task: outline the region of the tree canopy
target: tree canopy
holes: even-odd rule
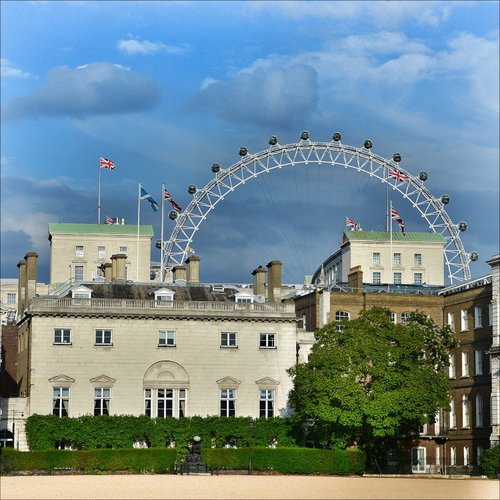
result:
[[[358,318],[340,323],[330,323],[316,333],[316,340],[307,363],[297,365],[289,370],[295,384],[290,396],[290,404],[295,411],[297,418],[314,426],[316,430],[322,429],[324,444],[330,446],[368,445],[372,439],[399,437],[417,430],[420,425],[431,421],[439,409],[449,408],[449,381],[445,369],[448,364],[448,350],[458,344],[453,333],[447,326],[440,328],[422,312],[411,313],[406,324],[393,324],[389,310],[381,308],[373,308],[361,312]]]

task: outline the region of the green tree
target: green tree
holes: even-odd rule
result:
[[[412,313],[405,324],[393,324],[389,310],[380,307],[362,311],[358,318],[341,324],[330,323],[316,333],[316,340],[307,363],[298,365],[288,370],[295,384],[290,396],[290,403],[296,412],[295,418],[311,425],[310,433],[316,433],[315,440],[326,446],[360,446],[368,450],[374,443],[411,435],[422,424],[429,422],[440,408],[449,408],[449,381],[445,369],[448,364],[448,350],[457,345],[456,338],[448,327],[440,328],[422,312]]]

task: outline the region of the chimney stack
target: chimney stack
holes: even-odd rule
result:
[[[177,281],[182,280],[186,280],[186,267],[184,266],[178,265],[180,266],[175,266],[173,269],[173,280],[174,284]]]
[[[265,296],[265,285],[266,273],[265,269],[261,266],[260,266],[252,272],[253,278],[253,294],[258,295]]]
[[[112,268],[113,264],[110,262],[103,264],[103,272],[106,283],[112,281],[113,277],[113,273]]]
[[[272,261],[267,264],[268,272],[268,302],[272,302],[272,303],[281,301],[281,279],[282,261]]]
[[[357,266],[350,269],[348,276],[348,285],[349,289],[360,294],[363,290],[363,273],[360,266]]]
[[[26,262],[23,258],[17,265],[19,270],[18,275],[18,316],[21,317],[24,311],[25,307],[26,282]]]
[[[25,308],[27,308],[31,299],[36,295],[37,266],[38,254],[34,252],[30,252],[25,255],[24,259],[26,262],[26,266],[25,297],[24,304]]]
[[[200,279],[199,276],[200,256],[192,255],[185,261],[187,265],[187,274],[186,278],[188,283],[199,283]]]
[[[111,256],[112,272],[112,281],[122,281],[122,282],[126,281],[126,258],[127,258],[126,254],[115,254]]]

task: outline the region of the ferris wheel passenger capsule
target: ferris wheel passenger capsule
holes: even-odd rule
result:
[[[468,226],[466,222],[462,221],[458,224],[458,229],[462,232],[466,230]]]
[[[219,164],[218,163],[214,163],[211,168],[211,169],[213,173],[217,173],[219,172],[221,168]]]
[[[427,172],[423,171],[419,173],[419,179],[423,182],[427,180],[428,176]]]
[[[196,193],[197,190],[195,185],[194,184],[190,184],[188,188],[188,192],[189,194],[193,194]]]
[[[271,137],[270,135],[269,141],[268,141],[271,146],[273,146],[277,144],[278,142],[278,138],[276,136],[272,135]]]
[[[450,197],[448,195],[444,194],[441,197],[441,202],[444,204],[448,204],[450,201]]]
[[[364,148],[369,150],[370,149],[373,147],[373,144],[371,140],[369,139],[368,139],[364,141]]]
[[[248,149],[245,147],[241,147],[239,151],[239,155],[242,156],[242,157],[247,155],[248,153]]]
[[[471,252],[469,256],[471,261],[477,261],[479,257],[479,254],[476,252]]]
[[[335,132],[332,136],[333,141],[338,142],[342,141],[341,140],[341,134],[339,132]]]
[[[300,139],[303,140],[308,140],[309,138],[309,132],[307,131],[303,131],[300,136]]]
[[[398,153],[394,153],[393,157],[393,161],[397,163],[401,162],[401,155]]]
[[[171,220],[175,220],[178,216],[178,212],[174,210],[173,210],[169,212],[169,217]]]

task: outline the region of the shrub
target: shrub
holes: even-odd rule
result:
[[[488,449],[484,450],[481,455],[481,465],[485,473],[488,478],[495,479],[499,478],[500,472],[500,444],[495,444]]]

